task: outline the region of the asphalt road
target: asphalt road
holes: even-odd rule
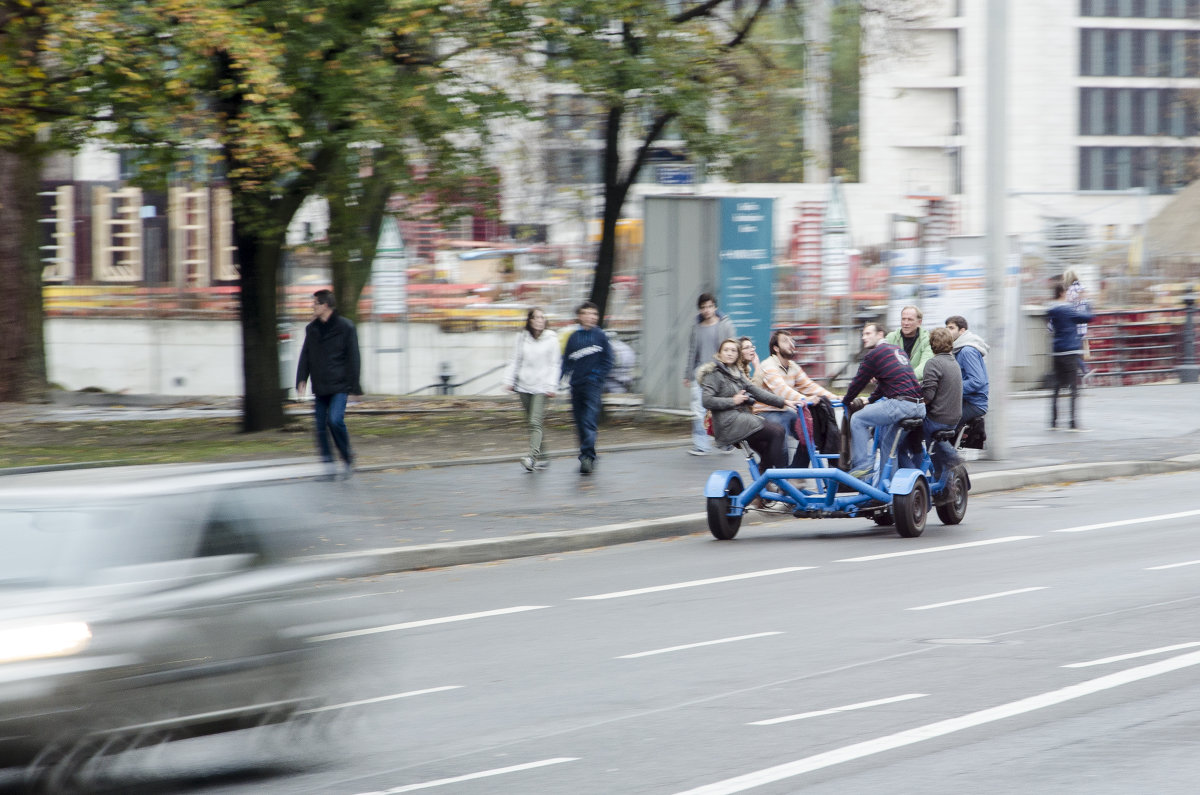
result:
[[[794,521],[757,527],[726,543],[701,534],[581,552],[384,576],[329,586],[312,595],[311,616],[331,701],[313,726],[249,742],[238,736],[189,741],[121,760],[115,769],[142,792],[375,794],[421,791],[448,793],[910,793],[1192,793],[1200,771],[1194,744],[1200,724],[1200,634],[1196,630],[1200,472],[997,493],[973,499],[965,523],[949,529],[932,521],[922,538],[904,539],[861,520]]]

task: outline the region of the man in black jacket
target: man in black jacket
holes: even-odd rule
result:
[[[313,310],[314,319],[306,326],[304,343],[300,353],[296,379],[297,394],[303,398],[306,383],[311,379],[314,402],[315,427],[318,449],[322,460],[331,465],[334,460],[329,440],[330,434],[343,460],[347,478],[353,471],[353,457],[344,416],[349,395],[361,395],[359,346],[354,324],[337,313],[333,291],[323,289],[314,293]]]

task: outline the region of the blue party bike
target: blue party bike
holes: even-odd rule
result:
[[[936,474],[923,438],[923,422],[919,419],[902,420],[889,450],[878,456],[880,463],[876,474],[863,481],[832,465],[840,455],[817,452],[805,422],[797,422],[811,461],[809,468],[776,468],[761,472],[749,446],[741,442],[749,474],[748,485],[736,470],[717,470],[710,475],[705,486],[708,525],[713,537],[724,541],[735,538],[746,510],[754,510],[757,496],[774,504],[768,511],[775,512],[782,508],[798,518],[868,518],[881,526],[894,525],[900,537],[916,537],[922,535],[931,504],[944,525],[958,525],[966,515],[970,482],[965,466],[960,463]],[[953,428],[933,433],[934,441],[957,442]],[[790,481],[810,478],[816,488],[799,488]],[[883,428],[874,429],[874,451],[879,450]]]

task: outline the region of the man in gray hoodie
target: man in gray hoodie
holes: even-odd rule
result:
[[[706,411],[702,403],[702,390],[695,373],[697,368],[712,361],[712,357],[716,354],[722,340],[738,337],[735,327],[730,317],[718,313],[716,298],[708,292],[700,294],[697,303],[699,313],[690,333],[688,351],[682,383],[691,390],[691,410],[693,415],[692,446],[688,452],[693,455],[705,455],[711,451],[712,441],[705,428],[704,422]]]
[[[984,359],[990,347],[976,334],[968,330],[968,323],[964,317],[955,315],[946,319],[945,325],[954,338],[953,353],[961,369],[963,394],[962,413],[959,427],[987,413],[988,403],[989,379]]]

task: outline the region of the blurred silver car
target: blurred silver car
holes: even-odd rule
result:
[[[323,470],[310,466],[187,466],[129,467],[1,476],[0,490],[0,767],[23,767],[45,791],[62,791],[90,760],[149,744],[286,720],[311,703],[315,695],[305,677],[307,648],[291,598],[306,593],[301,586],[342,573],[327,565],[287,562],[318,522],[313,497],[337,485],[317,482]]]

